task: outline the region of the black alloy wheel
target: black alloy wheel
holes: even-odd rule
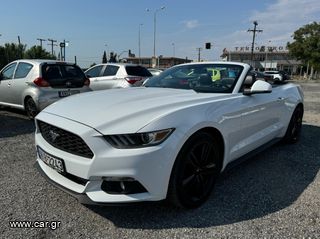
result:
[[[34,119],[35,117],[39,112],[37,108],[35,103],[32,98],[28,98],[25,102],[25,109],[29,118],[30,119]]]
[[[295,143],[299,140],[301,132],[303,115],[303,107],[300,105],[298,105],[294,111],[291,118],[289,125],[284,138],[284,142],[292,144]]]
[[[181,208],[195,208],[200,206],[209,198],[221,169],[221,161],[219,148],[219,144],[213,136],[205,132],[198,132],[187,141],[181,150],[176,160],[171,176],[168,192],[168,200],[176,206]]]

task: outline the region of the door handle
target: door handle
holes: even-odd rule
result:
[[[277,101],[278,99],[278,101],[282,101],[286,98],[282,97],[278,97]]]

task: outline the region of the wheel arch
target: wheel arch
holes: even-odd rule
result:
[[[225,141],[223,136],[220,130],[212,126],[206,126],[196,130],[189,135],[182,144],[178,151],[178,152],[175,157],[175,159],[172,165],[170,173],[170,178],[177,159],[183,148],[186,143],[195,135],[200,132],[205,132],[209,134],[215,138],[218,138],[219,145],[218,145],[220,156],[220,169],[221,171],[224,165],[225,151]]]
[[[23,106],[25,110],[26,108],[26,102],[29,98],[33,99],[34,98],[30,95],[25,95],[23,99]]]
[[[217,128],[213,127],[206,127],[197,131],[189,137],[189,139],[193,135],[199,132],[204,132],[208,133],[213,136],[213,137],[218,139],[217,142],[219,143],[218,147],[220,155],[220,160],[221,166],[220,164],[221,170],[223,166],[224,157],[225,153],[225,144],[224,139],[222,134]]]

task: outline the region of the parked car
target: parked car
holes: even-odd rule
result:
[[[163,70],[155,68],[148,68],[148,71],[153,75],[151,76],[156,76],[162,73],[163,71]]]
[[[142,87],[111,90],[80,95],[76,98],[67,98],[48,107],[36,117],[36,125],[35,142],[37,150],[37,166],[42,175],[50,182],[76,197],[83,203],[94,204],[168,200],[178,207],[193,208],[202,205],[208,198],[220,173],[239,159],[266,146],[281,140],[290,143],[296,142],[299,138],[303,114],[303,95],[300,87],[290,83],[274,87],[266,81],[258,80],[253,76],[251,67],[245,63],[227,62],[207,62],[186,64],[175,66],[152,78]],[[214,81],[207,69],[215,69],[225,73],[226,77]]]
[[[4,67],[0,72],[0,105],[21,109],[25,110],[30,118],[36,117],[37,113],[50,104],[60,99],[77,93],[90,91],[89,85],[90,81],[86,78],[84,73],[77,65],[70,63],[60,62],[52,60],[17,60]]]
[[[253,74],[257,81],[258,80],[262,80],[266,81],[267,79],[264,73],[259,71],[252,71],[252,76]]]
[[[286,81],[290,79],[290,76],[284,71],[266,71],[264,72],[266,80],[271,80],[275,82],[282,82]]]
[[[92,90],[99,90],[115,88],[123,88],[135,86],[140,86],[146,78],[153,76],[146,68],[139,65],[130,64],[122,63],[107,63],[105,64],[99,64],[92,67],[85,71],[85,73],[89,78],[91,83],[90,86]]]

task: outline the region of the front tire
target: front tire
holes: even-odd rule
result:
[[[175,206],[181,208],[196,208],[200,206],[209,198],[221,169],[221,154],[219,148],[219,144],[213,136],[205,132],[198,132],[189,139],[182,148],[177,158],[172,171],[168,191],[167,199]]]
[[[287,143],[292,144],[298,142],[298,141],[300,137],[302,125],[303,111],[303,107],[302,105],[298,105],[295,109],[290,120],[288,128],[284,137],[284,142]]]
[[[29,118],[30,119],[34,119],[35,117],[39,112],[35,103],[31,97],[25,100],[25,108],[27,115]]]

